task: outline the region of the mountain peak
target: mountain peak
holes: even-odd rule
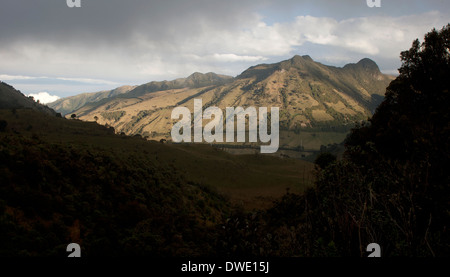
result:
[[[232,77],[231,76],[221,75],[211,72],[205,73],[195,72],[186,78],[186,82],[188,86],[194,87],[198,87],[210,85],[214,85],[223,84],[232,79]]]
[[[302,58],[309,61],[313,61],[313,59],[308,55],[303,55]]]
[[[368,58],[363,58],[356,64],[359,66],[367,69],[371,69],[379,71],[379,68],[377,64],[372,60]]]
[[[362,69],[368,71],[380,72],[380,70],[377,64],[372,60],[368,58],[362,58],[358,63],[354,64],[348,64],[343,67],[346,68],[353,68]]]
[[[296,68],[301,68],[305,66],[305,65],[309,63],[314,62],[312,58],[310,56],[306,55],[302,56],[298,55],[295,55],[295,56],[288,60],[281,62],[281,68],[286,70],[293,67]]]
[[[306,62],[314,62],[312,58],[308,55],[302,55],[304,56],[296,55],[294,57],[289,60],[293,65],[298,65],[302,64]]]
[[[204,74],[199,72],[195,72],[193,73],[186,78],[189,80],[193,80],[201,78],[205,76],[207,74]],[[214,74],[213,72],[212,74]]]

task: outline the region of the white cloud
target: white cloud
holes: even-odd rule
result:
[[[212,58],[218,61],[225,62],[236,62],[240,61],[249,62],[253,62],[260,61],[268,59],[267,58],[260,56],[250,56],[246,55],[242,56],[243,55],[229,54],[217,54],[217,53],[212,55]]]
[[[0,80],[6,81],[13,80],[26,80],[35,79],[35,77],[26,76],[18,75],[12,75],[0,74]]]
[[[192,54],[193,59],[184,62],[198,62],[198,57],[212,57],[211,62],[221,62],[225,63],[238,61],[245,62],[255,62],[278,56],[288,56],[297,54],[305,44],[327,46],[320,56],[331,56],[335,53],[345,51],[355,54],[369,55],[375,58],[380,57],[398,60],[400,52],[409,48],[413,40],[417,38],[422,39],[424,35],[434,27],[441,28],[449,22],[449,16],[438,11],[395,17],[386,15],[382,16],[358,17],[339,20],[329,17],[297,16],[294,20],[267,25],[262,17],[255,17],[251,24],[239,29],[219,30],[206,28],[194,37],[171,46],[174,51],[179,50],[175,55]],[[154,55],[162,50],[152,49]]]
[[[52,77],[38,76],[40,77],[32,76],[14,75],[0,74],[0,80],[7,81],[16,81],[20,82],[21,81],[38,80],[42,82],[50,83],[54,83],[60,81],[68,81],[88,84],[95,85],[117,85],[118,83],[106,80],[87,78],[78,78],[56,77]]]
[[[378,55],[397,59],[400,52],[409,48],[415,38],[421,38],[434,27],[440,28],[447,24],[448,16],[437,11],[420,14],[397,17],[383,16],[352,18],[338,21],[334,18],[306,16],[297,16],[294,21],[283,23],[276,23],[270,26],[261,22],[247,30],[226,34],[224,41],[215,43],[224,43],[228,51],[232,53],[250,53],[263,56],[288,55],[306,43],[329,46],[329,52],[334,52],[336,47],[357,53],[369,55]]]
[[[30,94],[27,96],[32,96],[35,100],[36,101],[40,100],[38,101],[42,104],[45,104],[53,102],[59,99],[60,99],[60,97],[55,95],[50,95],[49,93],[45,92],[40,92],[36,94]]]
[[[238,62],[255,62],[267,60],[267,58],[262,56],[239,55],[238,55],[230,53],[224,54],[218,53],[214,53],[214,54],[202,56],[197,55],[193,54],[189,54],[185,55],[186,58],[200,62],[216,61],[221,62],[227,63]]]
[[[89,84],[104,85],[116,85],[119,83],[106,80],[97,79],[85,78],[72,78],[58,77],[54,79],[58,79],[57,80],[71,81]]]

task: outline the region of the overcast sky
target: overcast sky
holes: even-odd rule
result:
[[[1,0],[0,5],[0,80],[11,84],[26,94],[43,92],[62,97],[82,93],[114,88],[123,85],[137,85],[156,80],[170,80],[180,77],[186,77],[194,72],[213,72],[235,76],[250,66],[262,63],[272,63],[291,58],[295,55],[310,55],[314,60],[330,65],[340,66],[356,62],[365,57],[373,59],[383,72],[393,74],[400,65],[399,52],[410,48],[412,41],[418,37],[422,41],[424,34],[434,28],[440,29],[450,22],[450,0],[417,1],[413,0],[381,0],[381,8],[368,8],[366,0],[317,0],[313,1],[291,0],[128,0],[81,0],[81,8],[69,8],[64,0]]]

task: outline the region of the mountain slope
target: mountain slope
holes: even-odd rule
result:
[[[291,59],[273,64],[262,64],[251,67],[235,78],[218,78],[212,73],[204,74],[196,73],[187,78],[170,81],[147,83],[117,97],[103,99],[99,102],[88,104],[74,112],[83,120],[92,121],[96,119],[98,123],[113,126],[118,133],[139,134],[157,139],[162,138],[170,139],[170,132],[174,122],[171,118],[171,111],[178,106],[186,106],[193,112],[193,100],[197,98],[202,99],[204,109],[210,106],[217,106],[223,110],[227,107],[247,106],[262,107],[280,107],[281,144],[292,147],[300,146],[302,140],[291,137],[302,131],[348,129],[356,122],[369,118],[382,99],[386,88],[393,78],[381,73],[376,63],[368,59],[363,59],[355,64],[348,64],[342,68],[324,65],[314,61],[308,56],[295,56]]]
[[[65,115],[69,114],[85,105],[85,104],[90,103],[97,102],[103,99],[113,97],[130,91],[136,87],[134,86],[122,86],[112,90],[96,92],[92,93],[84,93],[73,96],[60,99],[51,103],[47,104],[49,107],[54,109]]]
[[[247,209],[266,207],[275,199],[283,195],[288,187],[297,194],[311,185],[313,165],[303,161],[258,155],[235,156],[206,145],[187,145],[155,143],[138,138],[115,135],[110,129],[92,122],[64,119],[33,110],[18,108],[14,113],[7,109],[0,109],[0,119],[8,124],[0,132],[0,256],[48,256],[67,257],[66,247],[70,243],[79,243],[82,249],[82,256],[133,256],[176,257],[217,255],[221,253],[216,246],[225,247],[222,228],[231,213],[231,204],[236,203]]]
[[[52,115],[56,115],[55,111],[48,107],[39,103],[35,102],[33,98],[26,96],[6,83],[0,81],[0,109],[13,109],[24,108],[31,109],[42,112]]]
[[[196,72],[185,78],[181,78],[170,81],[160,81],[162,82],[153,81],[139,86],[134,89],[121,97],[124,98],[137,97],[142,96],[148,93],[167,90],[187,88],[191,88],[192,89],[204,87],[222,85],[231,82],[233,79],[233,77],[225,75],[220,75],[212,72],[204,74]]]

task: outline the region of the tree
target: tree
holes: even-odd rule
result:
[[[76,114],[72,114],[71,117],[72,119],[76,119],[77,115]]]
[[[324,153],[320,153],[315,160],[315,164],[321,169],[324,169],[334,162],[336,161],[337,157],[334,155],[328,152],[322,152]]]
[[[420,256],[449,256],[450,238],[448,234],[450,219],[450,179],[447,168],[450,163],[450,111],[448,107],[450,103],[450,24],[439,30],[434,29],[425,35],[423,43],[415,39],[410,49],[401,53],[402,65],[399,70],[400,74],[387,88],[385,98],[369,121],[352,130],[346,140],[345,159],[332,165],[321,171],[317,181],[314,196],[318,200],[308,199],[308,204],[316,200],[320,224],[316,226],[314,232],[326,229],[342,253],[363,253],[363,247],[374,240],[385,248],[385,255]],[[336,234],[341,234],[338,240]]]
[[[450,23],[440,31],[434,29],[426,35],[423,44],[418,40],[414,41],[410,50],[401,52],[402,65],[399,70],[400,74],[387,88],[385,99],[379,107],[370,121],[371,125],[368,129],[354,132],[347,142],[352,144],[352,139],[363,134],[359,131],[364,131],[367,139],[371,138],[378,150],[387,155],[411,159],[418,152],[430,151],[442,153],[441,149],[446,143],[448,136],[448,124],[450,117],[448,106],[450,99],[449,93],[450,83],[450,55],[449,51],[450,43]]]
[[[94,120],[97,122],[99,118],[97,117],[99,116],[94,116]]]
[[[4,132],[7,126],[7,121],[3,120],[0,120],[0,132]]]

